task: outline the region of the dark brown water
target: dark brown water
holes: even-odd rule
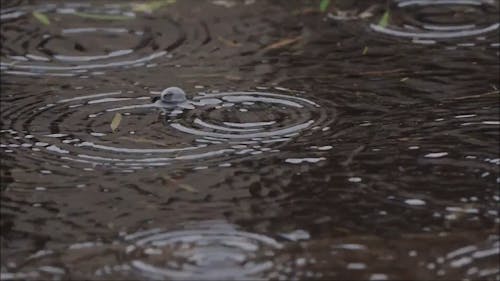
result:
[[[182,279],[194,280],[249,279],[343,280],[348,279],[499,280],[499,269],[499,89],[499,1],[395,1],[390,3],[391,17],[388,27],[377,25],[386,7],[377,1],[336,1],[327,14],[316,11],[319,3],[311,1],[182,1],[148,12],[124,1],[88,2],[2,1],[1,20],[1,279]],[[182,87],[189,95],[189,105],[164,116],[150,101],[168,86]],[[114,133],[109,126],[118,112],[123,117]]]

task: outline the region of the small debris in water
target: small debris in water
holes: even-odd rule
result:
[[[199,166],[197,167],[196,167],[192,170],[201,170],[208,169],[208,166]]]
[[[369,279],[371,281],[377,281],[388,280],[388,278],[386,274],[380,273],[375,273],[371,274],[371,275]]]
[[[359,244],[340,244],[333,247],[336,249],[353,250],[355,251],[358,250],[365,250],[367,249],[366,246]]]
[[[347,264],[347,269],[354,270],[362,270],[366,268],[366,265],[363,263],[351,263]]]
[[[322,151],[329,150],[333,148],[332,146],[320,146],[322,147],[318,147],[317,149]]]
[[[112,132],[115,132],[119,126],[122,120],[122,114],[120,113],[116,113],[113,118],[110,125]]]
[[[51,134],[45,135],[46,137],[59,138],[69,136],[66,134],[57,133],[55,134]]]
[[[359,177],[350,177],[348,180],[349,182],[358,183],[362,181],[363,180]]]
[[[231,8],[235,6],[237,4],[233,1],[227,0],[215,0],[211,2],[213,3],[212,4],[219,6],[222,6],[226,8]]]
[[[105,136],[106,134],[105,133],[91,132],[90,135],[95,136]]]
[[[42,266],[38,268],[40,269],[38,270],[43,271],[48,273],[57,274],[64,274],[65,272],[65,270],[61,268],[50,266]]]
[[[274,43],[267,46],[262,50],[269,50],[282,48],[289,45],[293,44],[302,39],[302,36],[298,36],[296,37],[290,38],[286,38]],[[281,87],[275,87],[277,89]]]
[[[279,235],[289,240],[293,241],[306,240],[310,238],[310,234],[307,231],[300,229],[287,233],[282,233]]]
[[[68,154],[69,152],[69,151],[62,149],[54,145],[49,145],[51,146],[47,146],[46,149],[47,150],[63,154]]]
[[[435,40],[427,39],[428,40],[415,38],[412,41],[412,43],[420,44],[425,45],[429,45],[438,43]]]
[[[162,250],[158,249],[148,248],[144,250],[144,253],[148,255],[159,255],[163,254]]]
[[[312,163],[316,163],[320,161],[326,160],[326,158],[322,157],[318,157],[320,158],[289,158],[285,160],[286,163],[297,164],[299,164],[305,162]]]
[[[462,118],[469,118],[474,117],[477,115],[475,114],[468,114],[464,115],[458,115],[453,118],[459,119]]]
[[[295,262],[297,266],[302,266],[306,264],[306,259],[304,258],[297,258]]]
[[[436,153],[429,153],[424,156],[424,157],[429,158],[440,158],[448,155],[448,153],[446,152],[438,152]]]
[[[414,206],[419,206],[426,205],[426,202],[420,199],[408,199],[404,201],[406,204]]]

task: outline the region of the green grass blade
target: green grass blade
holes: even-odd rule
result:
[[[321,12],[325,12],[329,6],[330,4],[330,0],[322,0],[320,3],[320,10]]]
[[[383,27],[387,27],[389,23],[390,19],[390,10],[386,10],[386,11],[383,15],[378,24],[379,26]]]
[[[48,17],[44,14],[36,11],[33,11],[32,14],[34,17],[36,19],[44,25],[50,25],[50,21]]]

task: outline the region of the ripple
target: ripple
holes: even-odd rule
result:
[[[391,11],[391,17],[389,26],[385,27],[377,24],[371,24],[370,27],[377,32],[392,36],[406,38],[413,38],[414,42],[419,43],[435,43],[435,40],[439,40],[463,38],[478,36],[489,33],[495,33],[499,28],[500,24],[496,16],[498,13],[498,8],[493,1],[467,0],[440,0],[436,1],[418,0],[400,0],[395,2],[395,6]]]
[[[315,109],[321,106],[309,100],[293,96],[261,92],[230,92],[226,93],[207,94],[193,98],[193,105],[210,106],[210,110],[196,111],[180,122],[170,124],[177,130],[193,135],[223,139],[227,141],[234,139],[251,139],[266,142],[282,141],[275,138],[288,137],[310,127],[314,122],[313,117]],[[260,120],[264,117],[268,120]],[[210,122],[218,122],[213,124]]]
[[[492,236],[486,241],[471,245],[467,245],[457,248],[446,254],[446,257],[438,257],[434,262],[428,263],[434,265],[439,276],[442,275],[458,272],[471,278],[484,279],[493,279],[498,278],[499,271],[498,267],[492,266],[493,262],[498,256],[500,243],[497,236]]]
[[[103,4],[95,5],[84,3],[59,3],[42,5],[14,7],[0,10],[0,20],[2,24],[2,49],[0,69],[6,74],[68,76],[82,75],[82,73],[101,74],[105,70],[115,68],[125,68],[143,66],[155,59],[166,56],[167,52],[175,48],[185,40],[184,34],[177,23],[165,16],[161,24],[151,24],[138,19],[142,16],[134,12],[132,4]],[[44,14],[50,20],[50,24],[44,25],[36,21],[33,12]]]
[[[52,159],[57,162],[66,162],[81,163],[85,165],[136,169],[169,165],[173,162],[182,163],[189,166],[207,164],[210,158],[218,164],[232,159],[260,154],[278,152],[279,144],[290,142],[296,137],[317,126],[322,126],[334,118],[334,111],[327,112],[317,104],[309,100],[296,96],[262,92],[201,93],[185,104],[173,109],[167,114],[162,114],[151,101],[151,95],[142,96],[116,91],[54,100],[42,103],[36,101],[25,104],[21,104],[33,98],[16,100],[16,109],[8,109],[3,112],[3,118],[11,122],[7,129],[1,131],[3,149],[33,150],[40,154],[34,158]],[[121,113],[123,118],[117,132],[111,132],[110,123],[116,113]]]
[[[6,272],[2,269],[2,279],[8,280],[15,279],[35,279],[52,277],[59,279],[72,276],[87,279],[116,278],[133,277],[141,279],[210,280],[255,280],[269,274],[276,266],[275,257],[286,245],[273,238],[259,233],[243,231],[237,226],[222,220],[204,220],[204,221],[185,223],[177,230],[167,230],[160,228],[155,228],[128,234],[122,232],[116,240],[106,242],[96,241],[78,242],[56,250],[48,249],[39,250],[31,255],[15,270],[11,269]],[[58,261],[68,265],[77,260],[79,264],[78,268],[70,272]]]
[[[136,233],[126,236],[125,240],[133,241],[134,245],[130,250],[129,254],[131,270],[140,275],[156,279],[171,278],[178,279],[215,280],[238,279],[254,277],[274,266],[267,256],[271,255],[274,250],[281,249],[282,245],[272,238],[259,234],[237,230],[234,226],[221,221],[207,221],[185,230],[166,232],[156,230]]]

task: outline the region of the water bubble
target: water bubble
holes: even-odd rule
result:
[[[426,202],[420,199],[408,199],[404,201],[406,202],[405,203],[409,205],[416,206],[421,206],[426,204]]]
[[[438,152],[434,153],[429,153],[425,155],[424,156],[424,157],[429,158],[439,158],[447,156],[449,154],[446,152]]]

